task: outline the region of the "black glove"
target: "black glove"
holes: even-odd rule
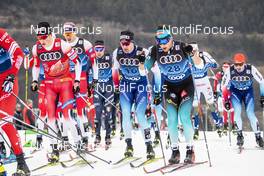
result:
[[[214,98],[215,99],[219,98],[218,97],[218,92],[213,92]]]
[[[93,79],[91,86],[91,89],[96,89],[96,88],[98,81],[97,79]]]
[[[229,101],[226,101],[224,104],[224,105],[226,109],[226,110],[230,110],[231,109],[231,105]]]
[[[141,64],[145,64],[144,63],[146,59],[144,52],[141,53],[141,54],[137,56],[138,59]]]
[[[38,81],[34,80],[35,81],[32,81],[31,85],[31,89],[33,92],[38,90]]]
[[[151,106],[147,106],[145,113],[145,114],[148,119],[151,115]]]
[[[92,93],[90,87],[87,87],[88,98],[89,97],[93,96],[92,95]]]
[[[162,101],[160,93],[155,93],[154,96],[154,102],[152,102],[156,105],[159,105]]]
[[[75,80],[74,82],[73,89],[73,93],[75,94],[79,92],[80,90],[80,81],[79,80]]]
[[[260,103],[262,108],[264,108],[264,96],[261,96],[260,99]]]
[[[183,49],[185,53],[190,54],[191,54],[191,53],[193,49],[194,48],[190,45],[188,45],[183,48]]]
[[[33,92],[38,90],[38,81],[34,80],[35,81],[32,81],[31,85],[31,89]]]
[[[7,93],[10,93],[13,89],[13,87],[15,76],[11,74],[7,76],[3,84],[2,85],[2,90]]]

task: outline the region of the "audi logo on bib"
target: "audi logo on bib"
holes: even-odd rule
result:
[[[167,77],[171,80],[180,80],[184,78],[185,74],[180,74],[182,75],[170,75]]]
[[[182,59],[181,55],[177,54],[175,55],[168,55],[160,57],[160,63],[163,64],[169,64],[179,62],[183,61],[182,60]]]
[[[98,68],[101,69],[106,69],[110,67],[110,64],[106,62],[104,63],[98,63]]]
[[[60,52],[56,51],[58,52],[54,52],[44,53],[40,54],[39,57],[42,61],[46,61],[57,60],[61,59],[62,56]]]
[[[251,80],[249,76],[235,76],[231,79],[234,81],[242,82],[249,81]]]
[[[120,58],[119,62],[121,64],[119,65],[130,66],[138,66],[140,62],[139,61],[137,58]]]
[[[78,54],[82,54],[83,53],[83,49],[80,47],[74,47],[74,49],[77,53]]]

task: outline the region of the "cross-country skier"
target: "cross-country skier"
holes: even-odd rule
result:
[[[223,118],[223,122],[224,126],[223,129],[223,133],[227,134],[228,120],[228,113],[230,113],[230,120],[233,133],[235,133],[234,113],[234,110],[232,106],[231,101],[230,103],[231,107],[230,108],[230,112],[228,112],[226,108],[223,108],[225,102],[230,101],[230,94],[229,90],[225,88],[222,89],[221,86],[222,78],[227,70],[230,68],[230,63],[228,62],[224,62],[222,65],[222,70],[216,73],[215,76],[214,84],[213,88],[214,92],[214,96],[218,104],[218,111],[221,112],[222,110]]]
[[[38,103],[39,115],[40,119],[37,119],[36,122],[37,128],[44,130],[44,125],[43,121],[46,121],[47,117],[47,100],[45,94],[45,85],[43,81],[45,77],[44,73],[44,69],[41,63],[40,67],[39,78],[40,85],[39,83],[38,98]],[[25,70],[29,70],[28,69],[33,67],[34,63],[34,59],[29,57],[25,57],[24,62],[24,66]],[[41,134],[37,134],[36,139],[36,145],[37,149],[40,149],[41,146],[43,141],[43,138]],[[28,48],[26,48],[22,51],[24,51],[24,54],[29,56],[30,52]]]
[[[192,73],[194,78],[195,88],[195,93],[193,103],[195,119],[194,120],[194,127],[195,131],[194,135],[194,139],[198,139],[199,135],[199,121],[198,108],[200,101],[201,95],[203,94],[211,112],[211,115],[213,119],[216,126],[217,131],[220,137],[221,137],[221,135],[222,117],[220,115],[214,102],[214,97],[212,87],[209,80],[208,76],[208,70],[212,68],[217,68],[217,64],[210,54],[204,51],[199,51],[197,42],[194,42],[189,44],[193,47],[192,56],[191,55],[193,64],[192,69]]]
[[[42,64],[44,68],[45,77],[44,81],[46,89],[45,91],[47,102],[48,121],[49,127],[49,133],[55,136],[57,136],[58,129],[55,123],[55,115],[57,103],[56,101],[57,97],[60,97],[62,101],[62,110],[64,118],[63,125],[63,132],[62,136],[66,138],[68,130],[70,130],[72,134],[75,144],[79,146],[80,142],[78,132],[76,127],[77,125],[72,116],[73,112],[72,111],[74,99],[73,93],[78,93],[80,89],[80,81],[81,67],[79,58],[77,54],[71,47],[68,43],[59,38],[52,37],[52,31],[49,23],[45,22],[40,22],[37,27],[37,36],[38,42],[32,47],[32,53],[34,60],[34,64],[32,72],[33,80],[31,86],[32,91],[38,91],[38,81],[40,69],[40,64]],[[52,153],[49,160],[51,162],[57,162],[59,159],[58,143],[56,139],[52,139],[51,142],[52,149]],[[75,65],[75,78],[74,85],[70,72],[70,67],[69,62],[72,61]]]
[[[81,132],[82,140],[83,144],[85,144],[87,148],[88,146],[88,128],[87,107],[86,109],[87,104],[85,100],[87,100],[87,75],[88,65],[92,65],[93,67],[93,78],[96,79],[97,75],[97,68],[94,63],[94,56],[92,45],[90,42],[84,39],[77,36],[77,29],[76,25],[72,22],[66,22],[63,27],[64,31],[64,36],[66,40],[77,53],[81,61],[82,68],[80,82],[80,91],[75,97],[76,101],[77,117],[77,121],[79,121],[79,125]],[[70,62],[70,69],[73,79],[75,76],[75,64],[72,62]]]
[[[11,116],[8,116],[0,112],[0,124],[1,129],[6,133],[8,137],[17,160],[17,173],[20,173],[20,175],[30,175],[30,171],[25,161],[23,152],[18,132],[17,131],[13,124],[1,120],[1,119],[5,119],[7,121],[12,121],[12,117],[9,117],[14,115],[16,103],[16,97],[12,95],[13,92],[16,96],[18,93],[18,83],[17,74],[23,61],[24,53],[14,39],[10,37],[4,29],[0,28],[0,83],[1,87],[0,92],[0,110],[4,112]]]
[[[165,25],[157,27],[156,39],[157,45],[155,45],[151,48],[150,55],[147,60],[145,64],[148,70],[149,70],[156,64],[161,72],[164,84],[166,87],[165,91],[166,107],[168,118],[168,129],[171,141],[171,145],[172,153],[168,163],[173,164],[180,162],[180,154],[178,142],[178,116],[181,121],[184,128],[184,134],[186,139],[187,145],[186,157],[184,161],[186,163],[190,163],[194,162],[193,135],[194,133],[190,116],[191,116],[192,103],[193,99],[194,91],[193,79],[191,74],[190,63],[187,52],[191,52],[192,48],[191,46],[187,46],[183,43],[178,41],[173,40],[173,37],[168,29]],[[155,92],[154,104],[159,105],[161,102],[161,92]],[[159,82],[161,85],[161,79],[155,73],[155,82]]]
[[[94,49],[96,54],[96,58],[95,62],[98,67],[98,81],[94,94],[94,103],[96,110],[96,117],[95,121],[96,133],[95,144],[98,145],[101,141],[101,135],[100,131],[101,131],[102,112],[104,109],[105,131],[106,129],[105,141],[106,149],[109,149],[108,148],[111,143],[111,128],[112,120],[111,122],[112,116],[112,110],[116,107],[113,107],[114,99],[114,90],[112,74],[112,59],[110,55],[106,53],[105,52],[105,48],[104,41],[100,40],[95,41]]]
[[[120,95],[120,103],[122,111],[122,116],[123,120],[122,124],[125,136],[125,140],[127,145],[126,150],[124,154],[126,157],[133,156],[132,134],[131,113],[132,104],[135,103],[136,110],[135,110],[142,133],[143,134],[147,150],[147,158],[150,159],[155,157],[155,154],[153,150],[151,139],[150,129],[145,116],[145,111],[148,103],[147,96],[147,82],[146,71],[144,67],[144,63],[146,55],[148,51],[136,45],[134,41],[134,33],[130,31],[122,31],[120,37],[120,46],[113,53],[113,72],[115,87],[119,85]],[[121,77],[120,84],[118,83],[119,77],[119,72]]]
[[[259,83],[260,87],[260,101],[262,108],[264,105],[264,80],[260,72],[256,68],[256,67],[252,65],[247,63],[247,58],[245,54],[241,53],[236,53],[233,58],[234,64],[228,69],[223,78],[222,88],[227,88],[230,90],[231,96],[230,98],[234,109],[234,119],[236,123],[238,128],[237,137],[237,144],[240,148],[244,143],[244,138],[242,132],[242,121],[241,117],[242,103],[246,104],[245,105],[247,115],[250,121],[251,126],[255,134],[257,144],[261,147],[264,146],[260,131],[259,123],[256,117],[254,110],[254,105],[253,82],[253,78]],[[225,107],[229,110],[231,106],[229,101],[225,102]]]

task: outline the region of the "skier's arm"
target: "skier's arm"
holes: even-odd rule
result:
[[[153,67],[156,60],[156,46],[153,46],[149,48],[149,52],[145,62],[145,68],[148,70],[146,71],[150,71],[152,67]]]
[[[119,86],[119,72],[120,66],[117,60],[117,48],[113,53],[113,58],[112,56],[113,62],[112,72],[113,80],[115,88],[118,88]]]
[[[205,52],[203,52],[203,57],[204,55],[205,62],[209,64],[209,67],[213,68],[217,68],[218,66],[217,62],[215,60],[209,53]]]
[[[230,68],[228,68],[228,69],[225,73],[222,79],[221,87],[223,91],[224,87],[225,88],[229,89],[230,87]]]
[[[160,93],[161,91],[161,83],[162,85],[161,80],[161,73],[157,63],[155,63],[151,70],[153,72],[154,76],[154,84],[155,86],[153,90],[154,90],[154,93]]]
[[[81,71],[82,67],[81,66],[80,60],[78,56],[76,51],[72,49],[70,45],[66,42],[63,40],[61,40],[61,45],[62,51],[75,65],[75,80],[80,81]]]
[[[252,65],[252,74],[255,80],[259,83],[260,87],[260,92],[261,96],[264,96],[264,81],[263,77],[259,71],[258,71],[256,67]]]
[[[34,62],[32,70],[32,75],[33,81],[36,81],[37,82],[39,77],[40,69],[40,61],[37,55],[37,50],[36,50],[37,48],[36,47],[38,46],[34,45],[32,49],[33,62]]]
[[[89,59],[90,59],[91,67],[92,65],[93,75],[93,79],[98,80],[98,68],[96,62],[95,63],[96,55],[92,45],[89,41],[85,40],[84,39],[84,44],[85,52]]]
[[[8,34],[4,29],[0,28],[0,47],[1,47],[7,51],[10,55],[12,59],[12,66],[10,70],[8,70],[9,73],[15,75],[17,75],[18,71],[19,70],[21,65],[23,61],[24,55],[22,50],[14,39],[10,36]]]

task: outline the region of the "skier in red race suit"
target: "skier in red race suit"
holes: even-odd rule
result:
[[[0,84],[2,87],[0,90],[0,126],[7,135],[10,141],[13,150],[17,160],[17,173],[25,175],[31,175],[27,165],[25,161],[23,152],[19,136],[17,131],[13,124],[6,122],[7,121],[12,121],[12,116],[14,115],[16,103],[16,97],[12,95],[13,92],[16,96],[18,93],[18,83],[17,74],[23,61],[24,54],[19,46],[14,39],[10,37],[4,29],[0,28]],[[1,121],[1,119],[5,119],[5,121]]]
[[[58,96],[62,101],[63,124],[62,139],[67,138],[67,134],[68,130],[70,130],[76,146],[79,146],[80,142],[80,137],[78,134],[77,123],[72,117],[73,112],[72,112],[74,100],[74,93],[78,93],[80,89],[80,81],[81,67],[78,55],[71,47],[70,45],[60,38],[56,38],[52,35],[52,31],[49,23],[45,22],[40,22],[37,27],[37,37],[38,41],[33,47],[32,52],[34,60],[34,64],[32,72],[33,79],[31,87],[32,91],[38,91],[38,80],[40,68],[40,64],[43,64],[45,77],[44,81],[46,89],[45,92],[46,97],[48,106],[47,106],[49,130],[49,133],[55,136],[58,136],[58,129],[55,122],[56,118],[56,110],[57,102],[56,100]],[[50,162],[59,162],[59,157],[58,142],[56,138],[51,139],[52,153],[49,159]],[[75,65],[75,77],[74,84],[71,76],[70,71],[69,61],[72,61]]]
[[[222,78],[227,69],[229,69],[230,65],[228,62],[224,62],[222,66],[222,70],[216,73],[214,83],[214,88],[213,86],[214,91],[214,95],[218,104],[218,110],[223,112],[224,131],[225,135],[227,133],[228,121],[228,112],[224,107],[225,102],[230,101],[230,92],[228,89],[224,88],[222,90],[221,85]],[[236,130],[235,129],[234,118],[234,111],[231,102],[230,103],[231,107],[230,108],[230,117],[232,130]],[[236,131],[232,131],[234,132]]]

